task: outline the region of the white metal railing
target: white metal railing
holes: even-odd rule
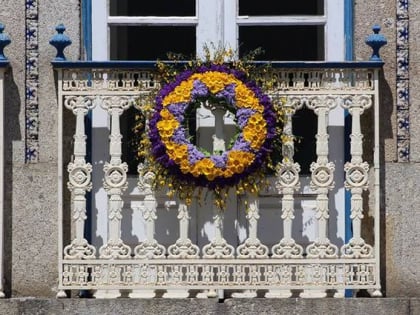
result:
[[[310,168],[310,189],[314,197],[315,211],[316,238],[303,245],[293,236],[296,232],[296,200],[299,196],[302,179],[299,175],[300,167],[293,159],[294,145],[292,140],[284,142],[282,162],[271,190],[279,201],[279,222],[283,235],[275,244],[268,246],[259,239],[259,232],[265,227],[258,224],[262,213],[259,208],[259,199],[248,196],[249,210],[246,215],[248,230],[246,239],[235,246],[227,243],[223,236],[223,213],[215,213],[213,225],[215,238],[206,245],[196,244],[190,234],[189,222],[192,209],[181,203],[177,203],[177,236],[169,245],[161,244],[156,237],[158,220],[157,208],[174,202],[154,191],[150,186],[151,172],[137,179],[138,200],[137,205],[143,224],[137,227],[145,237],[134,244],[128,244],[123,238],[122,221],[127,213],[124,209],[131,207],[124,194],[129,184],[126,161],[122,161],[120,119],[123,112],[136,104],[136,100],[148,93],[158,84],[153,68],[146,64],[134,63],[56,62],[59,115],[59,139],[63,138],[63,110],[70,109],[76,117],[73,155],[68,167],[68,187],[71,193],[72,224],[75,232],[71,242],[63,244],[63,216],[68,208],[63,206],[63,146],[59,140],[59,190],[58,201],[60,234],[59,245],[59,297],[65,297],[64,290],[96,290],[96,297],[119,297],[124,290],[129,290],[129,297],[153,297],[158,290],[167,290],[163,297],[186,297],[197,291],[199,296],[215,296],[218,290],[241,291],[232,296],[255,296],[255,290],[266,290],[265,297],[282,297],[291,295],[291,290],[301,290],[301,297],[311,292],[323,296],[326,290],[369,289],[374,296],[381,296],[379,258],[379,117],[378,76],[381,64],[376,62],[334,64],[326,63],[275,64],[273,73],[276,83],[275,87],[267,92],[272,99],[286,99],[284,130],[285,139],[292,139],[292,118],[296,111],[305,106],[317,115],[316,156]],[[110,121],[109,140],[109,159],[103,166],[103,186],[108,196],[107,237],[101,246],[92,245],[84,236],[87,214],[87,194],[92,188],[92,166],[87,160],[87,150],[85,116],[96,107],[105,111]],[[351,157],[342,170],[345,174],[345,188],[351,193],[350,212],[353,236],[346,244],[336,244],[331,240],[328,225],[330,215],[329,202],[331,189],[343,183],[335,183],[337,165],[330,159],[328,119],[330,113],[336,106],[346,109],[352,117],[350,141]],[[374,155],[373,163],[374,175],[370,175],[368,162],[363,159],[363,136],[361,130],[361,116],[369,107],[373,107]],[[374,243],[368,245],[362,237],[362,218],[366,212],[363,191],[369,188],[368,183],[373,177],[374,181]]]

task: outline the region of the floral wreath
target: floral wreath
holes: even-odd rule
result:
[[[265,159],[272,148],[272,144],[276,131],[276,117],[270,100],[253,81],[247,79],[247,74],[225,64],[210,64],[191,69],[187,69],[179,74],[159,91],[155,103],[154,111],[149,122],[149,135],[151,150],[154,160],[167,170],[167,175],[173,176],[177,181],[211,189],[215,191],[236,185],[244,180],[249,180],[250,175],[263,168]],[[186,113],[192,103],[205,102],[215,103],[234,113],[239,132],[231,147],[223,152],[210,155],[190,142],[184,123]]]

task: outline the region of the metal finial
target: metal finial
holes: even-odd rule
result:
[[[372,61],[383,61],[380,57],[379,52],[380,48],[386,44],[387,44],[387,41],[384,35],[380,34],[379,33],[381,29],[380,25],[375,24],[372,28],[374,34],[371,34],[366,38],[365,43],[371,47],[373,51],[371,56],[370,59]]]
[[[60,24],[56,26],[57,35],[56,33],[49,42],[50,44],[56,48],[57,52],[56,57],[53,59],[56,61],[62,61],[66,60],[66,58],[64,54],[64,50],[67,46],[71,45],[72,41],[70,39],[67,35],[63,34],[66,29],[64,25]]]
[[[5,47],[11,43],[11,41],[8,35],[3,33],[5,27],[1,22],[0,25],[0,60],[7,60],[7,58],[5,56],[3,51]]]

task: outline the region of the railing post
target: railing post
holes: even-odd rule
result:
[[[328,115],[330,110],[336,107],[336,99],[331,96],[313,96],[307,101],[307,106],[313,110],[318,118],[318,125],[316,139],[316,147],[317,161],[312,163],[310,167],[311,173],[311,188],[317,192],[316,205],[317,203],[316,216],[318,227],[318,237],[315,242],[307,246],[307,256],[310,258],[336,258],[338,249],[336,245],[332,244],[328,238],[327,223],[329,218],[328,197],[328,191],[334,187],[334,174],[335,167],[334,163],[328,160],[328,140],[329,136],[327,130]]]
[[[108,203],[108,221],[109,227],[107,243],[102,246],[99,251],[101,258],[111,259],[126,258],[130,257],[131,252],[131,248],[123,243],[121,239],[121,225],[123,202],[121,196],[123,192],[127,187],[127,173],[128,167],[126,163],[121,160],[122,155],[120,126],[119,121],[121,114],[133,104],[135,100],[131,97],[115,96],[110,97],[97,98],[101,103],[101,107],[109,113],[111,121],[110,144],[110,161],[105,163],[104,168],[104,188],[109,196]]]
[[[203,247],[203,258],[233,258],[234,252],[233,246],[229,245],[223,236],[223,225],[224,215],[223,210],[221,210],[215,206],[213,206],[214,216],[213,215],[215,230],[215,238],[208,244]],[[207,108],[211,110],[215,117],[215,133],[213,136],[213,153],[225,151],[224,135],[223,130],[224,125],[223,122],[223,118],[226,111],[223,107],[212,106],[211,104],[206,104]]]
[[[94,246],[90,245],[84,237],[84,232],[85,222],[87,218],[86,213],[86,192],[90,191],[92,187],[91,177],[92,167],[90,163],[86,162],[86,139],[84,118],[87,113],[96,106],[96,102],[92,101],[92,97],[74,96],[66,96],[64,99],[64,106],[72,111],[76,117],[76,128],[74,138],[74,156],[73,161],[69,163],[68,167],[69,177],[68,187],[71,192],[71,198],[73,205],[73,219],[75,223],[75,238],[72,243],[64,248],[64,259],[94,259],[96,251]]]
[[[178,209],[178,214],[177,218],[179,221],[179,237],[175,244],[168,246],[168,258],[179,258],[183,259],[190,258],[199,258],[199,247],[191,242],[188,236],[189,220],[191,219],[189,214],[188,207],[185,203],[180,203]]]
[[[362,143],[363,136],[361,132],[360,117],[366,109],[372,106],[372,97],[368,95],[359,95],[361,96],[348,97],[344,99],[343,106],[352,116],[352,129],[350,137],[351,155],[351,161],[345,164],[346,179],[345,183],[345,187],[351,191],[351,213],[350,218],[352,219],[353,235],[348,244],[341,247],[342,256],[346,258],[368,258],[373,257],[373,248],[364,241],[361,236],[361,221],[363,218],[363,205],[362,192],[368,188],[368,180],[369,164],[363,161],[363,141]]]
[[[258,226],[258,221],[260,217],[259,212],[259,206],[258,201],[258,197],[250,194],[247,198],[248,198],[248,206],[246,218],[248,220],[249,228],[249,236],[244,243],[238,246],[236,251],[237,253],[237,258],[244,259],[249,258],[253,259],[258,258],[268,258],[268,253],[269,251],[267,246],[263,245],[257,236]]]
[[[157,217],[156,213],[157,203],[153,186],[153,182],[155,178],[155,174],[151,172],[145,172],[145,166],[141,162],[138,166],[138,172],[139,176],[138,181],[138,188],[145,196],[141,210],[146,224],[146,239],[138,244],[134,249],[134,257],[138,259],[148,259],[165,258],[166,250],[164,246],[158,243],[154,236],[155,232],[155,221]],[[132,291],[129,295],[132,298],[155,298],[155,291],[151,289],[137,289]]]
[[[300,181],[299,176],[300,168],[299,164],[294,162],[294,140],[292,120],[293,116],[298,109],[302,108],[302,101],[297,97],[288,97],[284,105],[284,109],[282,139],[282,153],[283,157],[282,162],[277,165],[276,170],[276,188],[279,194],[283,196],[281,201],[282,207],[282,213],[281,218],[283,221],[283,237],[280,241],[272,247],[272,257],[277,258],[284,259],[303,258],[303,247],[295,242],[292,235],[292,230],[294,217],[294,192],[300,188]],[[265,295],[266,298],[287,298],[292,296],[292,292],[289,290],[270,289]]]
[[[142,210],[143,217],[146,222],[146,239],[134,248],[135,258],[147,259],[160,258],[164,258],[166,253],[165,247],[159,244],[154,237],[155,231],[155,221],[157,217],[156,213],[157,203],[154,190],[152,185],[155,175],[151,172],[144,173],[144,165],[139,163],[138,170],[139,175],[138,188],[145,194]]]
[[[284,235],[281,241],[272,247],[273,258],[302,258],[303,250],[302,246],[298,245],[292,237],[292,225],[294,217],[294,192],[300,188],[299,177],[300,168],[299,164],[294,162],[293,158],[294,154],[294,139],[292,125],[292,118],[296,111],[302,107],[302,101],[298,98],[291,98],[293,99],[288,99],[284,105],[284,112],[283,143],[282,147],[283,161],[277,166],[276,181],[276,187],[280,195],[283,195],[282,200],[282,215]]]

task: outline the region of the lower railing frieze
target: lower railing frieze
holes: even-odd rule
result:
[[[104,260],[76,261],[63,261],[62,289],[113,289],[117,290],[126,289],[190,289],[198,290],[211,289],[325,289],[377,288],[378,283],[376,276],[375,259],[357,260],[349,259],[327,260],[323,261],[314,259],[295,259],[288,261],[273,259],[249,260],[218,259],[198,260],[182,260],[166,259],[138,261],[134,260],[108,261]]]

